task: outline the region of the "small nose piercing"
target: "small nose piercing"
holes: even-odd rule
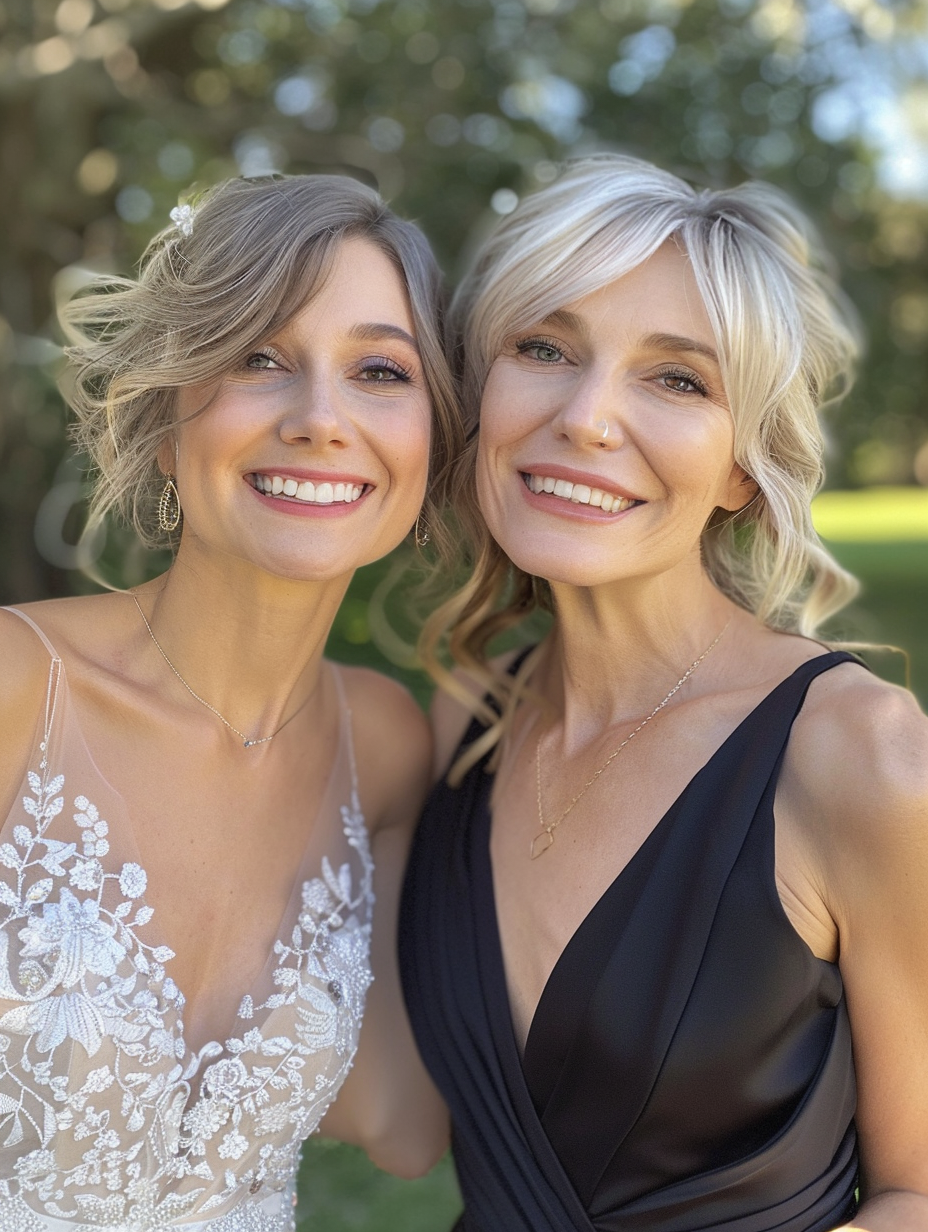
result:
[[[609,428],[606,419],[602,419],[597,422],[597,427],[601,428],[601,440],[605,441],[608,435]]]

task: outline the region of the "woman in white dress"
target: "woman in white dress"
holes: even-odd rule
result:
[[[78,439],[98,472],[92,517],[123,513],[149,545],[170,542],[177,551],[169,571],[138,590],[39,603],[0,612],[0,820],[0,1230],[11,1232],[75,1229],[281,1232],[293,1226],[293,1186],[301,1140],[317,1129],[363,1146],[380,1166],[410,1176],[430,1165],[446,1145],[445,1115],[414,1053],[397,989],[392,948],[398,880],[428,774],[430,743],[424,718],[400,686],[368,670],[333,666],[322,657],[328,631],[355,569],[388,553],[428,516],[427,475],[457,447],[456,409],[440,336],[440,276],[422,234],[390,213],[374,192],[346,178],[323,176],[229,182],[174,214],[175,226],[154,237],[136,281],[109,279],[66,309]]]

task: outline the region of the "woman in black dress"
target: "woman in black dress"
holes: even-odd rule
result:
[[[482,249],[457,298],[469,409],[481,427],[452,481],[454,509],[472,555],[469,581],[433,620],[431,646],[447,633],[457,668],[435,705],[440,775],[415,842],[404,897],[400,944],[407,1001],[424,1058],[451,1109],[466,1232],[823,1232],[836,1227],[909,1232],[928,1228],[928,725],[909,695],[872,677],[858,661],[815,640],[815,628],[853,595],[854,584],[816,540],[808,507],[821,479],[822,440],[815,412],[846,378],[855,354],[854,315],[820,265],[804,218],[774,190],[758,185],[706,193],[634,159],[606,156],[576,162],[560,181],[520,204]],[[489,662],[489,640],[539,606],[554,613],[550,631],[534,650]]]

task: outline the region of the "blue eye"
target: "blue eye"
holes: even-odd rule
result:
[[[517,350],[520,354],[545,364],[555,364],[564,358],[563,352],[552,342],[542,339],[525,339],[517,344]]]
[[[245,362],[245,367],[254,370],[266,370],[279,368],[280,366],[276,359],[272,355],[265,352],[256,352],[248,356]]]

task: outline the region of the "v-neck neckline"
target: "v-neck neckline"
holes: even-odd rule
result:
[[[670,826],[692,789],[741,735],[744,729],[812,664],[819,664],[845,652],[827,652],[804,661],[760,699],[743,717],[725,739],[694,773],[603,892],[595,901],[570,936],[551,969],[534,1008],[526,1035],[524,1047],[520,1049],[514,1022],[497,907],[497,899],[491,849],[493,821],[491,798],[493,779],[487,774],[479,799],[481,833],[477,838],[477,877],[486,886],[485,943],[496,990],[503,995],[494,998],[493,1013],[500,1013],[496,1023],[500,1045],[505,1040],[512,1050],[524,1081],[526,1058],[532,1047],[532,1042],[547,1014],[552,989],[598,916],[608,907],[618,888],[636,868],[642,864]]]
[[[260,966],[246,988],[242,989],[235,999],[235,1012],[221,1038],[214,1034],[193,1049],[187,1038],[185,1009],[188,1003],[185,989],[171,976],[170,965],[177,953],[159,925],[161,913],[151,906],[144,891],[134,902],[152,912],[148,924],[154,924],[158,945],[171,951],[172,957],[164,961],[165,975],[171,979],[180,996],[180,1004],[175,1011],[180,1035],[184,1043],[183,1063],[185,1072],[192,1066],[191,1076],[198,1071],[202,1058],[212,1059],[227,1051],[226,1044],[230,1038],[238,1038],[238,1026],[243,1021],[239,1012],[246,998],[253,997],[276,958],[276,947],[283,938],[288,921],[296,918],[295,906],[306,880],[318,822],[332,798],[339,769],[347,762],[353,767],[354,761],[344,695],[335,665],[325,661],[334,678],[340,704],[337,744],[315,814],[307,829],[307,838],[284,906],[274,929],[272,942]],[[117,807],[120,842],[148,880],[148,871],[141,857],[132,821],[132,812],[125,797],[102,771],[86,738],[63,662],[57,654],[60,676],[57,688],[64,691],[57,704],[59,728],[70,725],[91,770]]]

